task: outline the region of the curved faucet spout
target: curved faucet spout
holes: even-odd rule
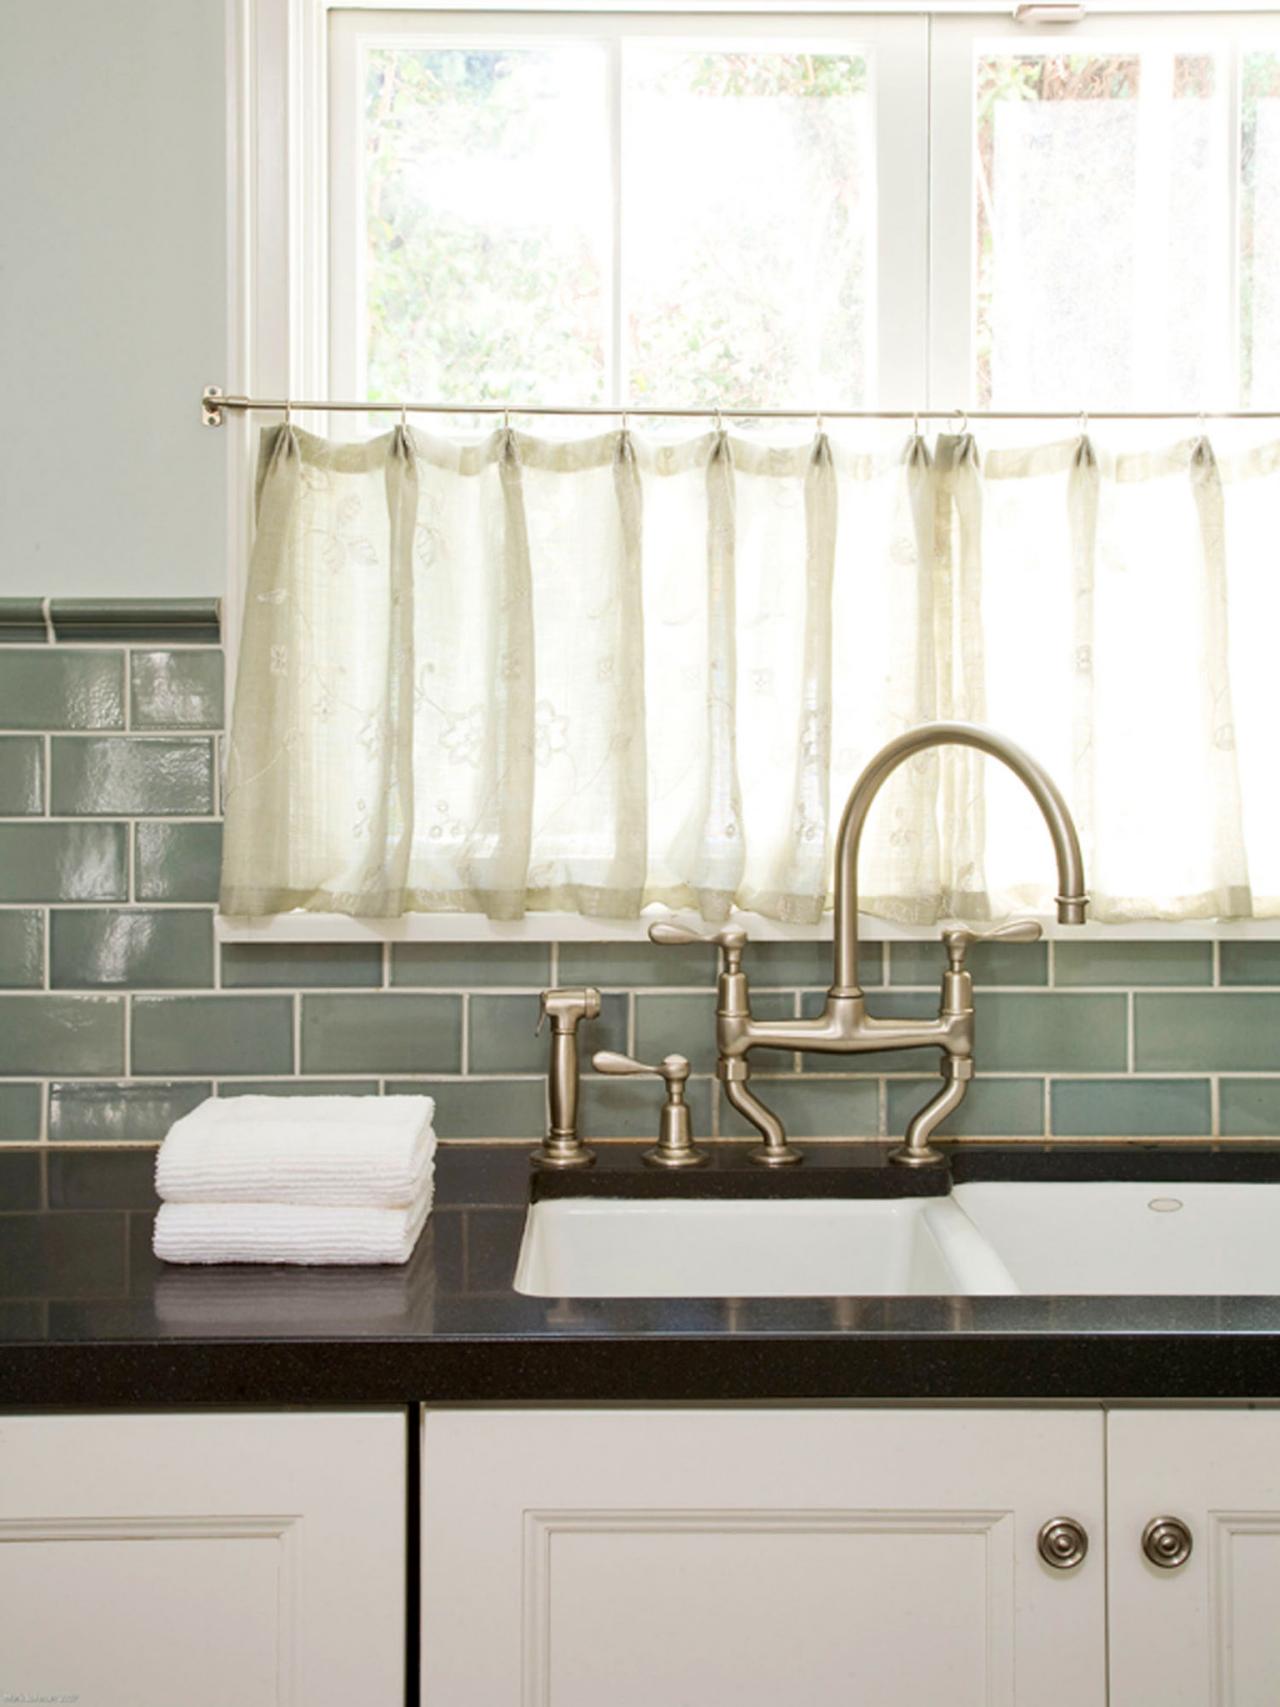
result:
[[[1057,918],[1062,924],[1084,924],[1088,904],[1079,841],[1067,804],[1049,775],[1026,751],[991,728],[963,722],[934,722],[917,727],[888,743],[868,764],[851,792],[840,822],[835,851],[835,956],[833,996],[860,996],[858,973],[858,914],[857,869],[861,837],[867,814],[883,783],[905,760],[934,746],[955,745],[970,747],[1001,761],[1022,781],[1035,800],[1049,829],[1057,864]]]

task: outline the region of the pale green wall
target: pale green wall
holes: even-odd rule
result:
[[[225,17],[223,0],[0,0],[0,596],[214,594],[225,579],[225,445],[199,425],[196,399],[205,382],[223,382],[226,363],[225,109]]]

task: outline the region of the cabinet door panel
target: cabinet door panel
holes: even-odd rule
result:
[[[1108,1419],[1109,1543],[1112,1707],[1274,1707],[1280,1692],[1280,1628],[1275,1615],[1280,1598],[1280,1411],[1134,1411],[1112,1412]],[[1152,1517],[1176,1516],[1192,1531],[1192,1552],[1186,1563],[1170,1570],[1151,1564],[1142,1553],[1142,1532]]]
[[[74,1699],[104,1707],[317,1707],[403,1707],[405,1420],[397,1413],[192,1414],[0,1418],[0,1690],[16,1699]]]
[[[1052,1571],[1036,1555],[1036,1531],[1048,1516],[1077,1516],[1101,1543],[1103,1427],[1098,1413],[832,1411],[430,1412],[424,1424],[423,1674],[425,1707],[600,1707],[733,1701],[735,1707],[773,1707],[787,1699],[818,1707],[946,1701],[949,1707],[1094,1707],[1104,1701],[1103,1570],[1100,1545],[1075,1572]]]

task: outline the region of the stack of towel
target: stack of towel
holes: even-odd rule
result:
[[[162,1204],[156,1219],[153,1244],[156,1256],[173,1263],[402,1264],[408,1260],[425,1223],[432,1201],[435,1143],[433,1098],[413,1096],[381,1098],[244,1096],[208,1100],[174,1124],[157,1154],[156,1185]]]

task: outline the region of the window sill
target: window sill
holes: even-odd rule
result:
[[[474,914],[412,914],[399,919],[362,919],[318,913],[295,913],[252,919],[215,915],[218,940],[233,943],[457,942],[629,942],[645,940],[649,923],[668,917],[699,931],[713,928],[697,915],[654,908],[637,920],[611,921],[557,913],[533,913],[518,921],[491,921]],[[1040,915],[1045,939],[1077,941],[1280,940],[1280,920],[1205,920],[1060,926],[1055,918]],[[756,941],[831,940],[832,916],[813,926],[789,925],[751,913],[734,913],[732,922],[745,928]],[[865,941],[936,940],[941,925],[902,925],[869,915],[859,915],[859,935]]]

